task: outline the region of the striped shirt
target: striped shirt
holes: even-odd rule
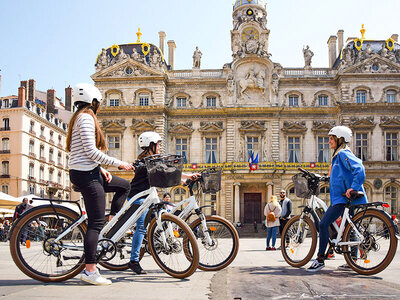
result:
[[[109,156],[98,149],[97,150],[95,138],[95,123],[93,118],[90,114],[82,113],[76,119],[72,129],[71,146],[70,157],[68,167],[70,170],[89,171],[95,168],[100,164],[117,166],[119,166],[123,163],[119,160]]]

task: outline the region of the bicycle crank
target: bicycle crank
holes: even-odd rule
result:
[[[101,260],[102,261],[108,261],[114,258],[117,253],[117,248],[116,244],[112,241],[108,239],[102,239],[98,241],[97,246],[97,250],[96,255],[97,261]]]

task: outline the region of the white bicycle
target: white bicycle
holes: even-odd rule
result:
[[[84,252],[83,243],[86,230],[87,215],[81,209],[81,214],[62,206],[54,204],[54,200],[46,199],[50,201],[49,205],[40,206],[30,210],[20,218],[13,227],[11,236],[10,247],[12,257],[17,266],[29,277],[45,282],[62,281],[74,277],[84,269]],[[160,201],[155,186],[151,188],[138,194],[127,202],[111,221],[100,232],[97,249],[97,259],[100,264],[106,264],[116,256],[124,245],[124,239],[126,234],[144,212],[149,208],[149,214],[154,213],[154,217],[149,224],[147,234],[149,238],[149,250],[159,267],[168,274],[177,278],[184,278],[192,275],[199,265],[199,251],[195,236],[189,226],[179,218],[166,212],[165,203]],[[180,184],[182,165],[182,159],[176,156],[150,157],[146,164],[157,166],[161,164],[180,171],[172,178],[170,173],[164,175],[169,177],[165,180],[161,180],[161,184]],[[35,227],[39,223],[44,227],[43,234],[38,239]],[[146,197],[142,205],[133,204],[134,200]],[[158,170],[156,176],[158,180],[163,179],[163,174]],[[148,166],[149,176],[154,175]]]

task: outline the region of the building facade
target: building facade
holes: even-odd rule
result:
[[[35,89],[35,80],[22,81],[18,91],[18,96],[9,96],[0,98],[0,118],[2,125],[0,130],[1,148],[0,154],[1,166],[0,184],[2,192],[9,194],[15,197],[32,194],[43,197],[50,197],[64,199],[71,199],[69,178],[67,165],[68,155],[64,149],[65,145],[67,125],[71,115],[59,98],[56,97],[55,91],[51,89],[46,92],[42,92]],[[71,88],[66,88],[66,96],[70,111],[71,105]]]
[[[159,32],[160,47],[140,41],[140,33],[136,43],[112,46],[102,50],[97,58],[92,78],[103,95],[103,107],[99,116],[107,138],[110,154],[127,161],[133,161],[139,153],[137,138],[143,131],[157,131],[164,139],[163,152],[182,154],[186,159],[185,170],[189,171],[195,164],[200,170],[214,165],[223,169],[221,192],[204,196],[202,205],[214,205],[207,213],[217,213],[235,222],[251,223],[263,220],[263,207],[271,195],[277,195],[281,188],[285,188],[294,202],[295,214],[303,200],[296,197],[291,179],[299,166],[321,173],[327,173],[331,157],[327,133],[332,126],[342,124],[351,127],[354,133],[350,146],[355,154],[364,161],[367,175],[365,185],[369,199],[374,201],[385,200],[391,203],[391,212],[399,214],[400,181],[399,177],[400,93],[400,46],[397,42],[397,35],[379,40],[366,40],[362,29],[360,38],[349,38],[345,43],[342,29],[328,40],[329,68],[312,68],[312,50],[307,46],[304,50],[304,68],[284,68],[277,62],[272,61],[268,48],[267,10],[262,0],[237,0],[233,8],[231,38],[232,61],[225,64],[222,69],[201,69],[201,51],[196,48],[193,57],[193,69],[174,70],[175,41],[168,41],[168,63],[164,57],[165,32]],[[175,200],[187,196],[187,190],[181,186],[170,189]],[[248,157],[253,153],[258,154],[259,162],[256,170],[249,170]],[[323,185],[320,189],[320,196],[329,202],[329,186]],[[130,179],[134,174],[115,171],[117,175]]]

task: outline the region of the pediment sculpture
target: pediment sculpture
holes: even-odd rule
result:
[[[312,131],[316,132],[325,133],[327,134],[331,128],[335,126],[336,124],[336,122],[334,121],[313,121],[313,124]]]
[[[265,95],[265,86],[264,82],[266,75],[264,70],[261,70],[256,74],[253,67],[245,74],[244,78],[241,78],[238,82],[238,93],[239,97],[241,97],[245,96],[249,99],[249,95],[246,91],[249,89],[254,89],[261,90],[261,91],[264,97]]]
[[[288,121],[284,121],[282,131],[286,133],[295,133],[306,134],[304,133],[308,130],[307,129],[305,121],[292,121],[294,122]]]
[[[173,134],[189,134],[193,132],[194,131],[192,122],[181,122],[179,123],[170,123],[170,127],[169,132]]]
[[[371,129],[371,130],[375,127],[374,118],[373,116],[361,117],[357,117],[353,116],[348,120],[350,121],[349,126],[352,128],[356,128]]]
[[[199,132],[206,133],[217,133],[219,134],[223,132],[223,123],[222,121],[210,122],[203,121],[201,122],[200,123],[200,127]]]

